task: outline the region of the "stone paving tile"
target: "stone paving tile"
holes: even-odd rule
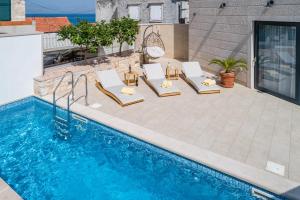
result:
[[[232,158],[236,159],[240,161],[246,161],[253,139],[255,135],[255,133],[258,127],[258,120],[251,120],[247,119],[244,123],[239,130],[235,140],[231,146],[230,145],[230,149],[227,155]]]
[[[3,200],[21,200],[21,197],[11,189],[7,189],[1,192],[0,193],[0,199]]]
[[[255,143],[251,145],[251,149],[246,160],[246,163],[261,169],[264,169],[267,163],[269,151],[269,145],[259,144],[260,143]]]
[[[289,168],[289,178],[291,178],[293,180],[300,180],[300,172],[299,168],[300,164],[300,156],[295,154],[291,154]]]
[[[99,103],[103,105],[98,110],[134,123],[172,137],[226,156],[261,169],[265,169],[267,161],[270,160],[286,166],[286,176],[295,181],[300,181],[300,106],[295,105],[270,95],[253,90],[242,86],[238,84],[232,89],[222,89],[221,94],[205,95],[199,95],[187,84],[183,80],[173,81],[176,86],[182,91],[182,95],[172,97],[160,98],[140,79],[139,86],[136,90],[145,97],[145,102],[122,108],[114,101],[96,89],[93,82],[89,82],[89,103]],[[78,93],[84,91],[79,86]]]
[[[0,193],[8,188],[8,186],[4,181],[4,180],[0,178]]]

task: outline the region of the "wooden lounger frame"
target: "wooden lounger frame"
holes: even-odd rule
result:
[[[104,88],[101,84],[101,83],[96,80],[96,84],[95,84],[98,89],[105,94],[110,97],[114,100],[120,105],[123,107],[138,103],[139,103],[144,101],[144,99],[139,100],[124,104],[122,103],[118,97],[117,97],[112,93],[104,89]]]
[[[167,97],[172,96],[181,95],[181,92],[175,92],[162,94],[160,95],[148,80],[146,75],[144,73],[144,77],[143,77],[146,84],[160,97]]]
[[[194,86],[192,82],[190,81],[189,80],[183,72],[182,73],[182,79],[186,82],[199,94],[214,94],[221,93],[221,90],[216,90],[204,91],[202,92],[197,90]]]

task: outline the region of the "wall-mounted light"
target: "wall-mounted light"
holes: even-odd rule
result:
[[[224,2],[222,2],[219,7],[220,9],[224,9],[226,7],[226,3]]]
[[[272,7],[274,4],[274,0],[268,0],[266,6],[267,7]]]

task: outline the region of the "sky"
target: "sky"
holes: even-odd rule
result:
[[[95,1],[97,0],[25,0],[26,4],[26,13],[29,14],[39,13],[40,14],[56,14],[65,13],[63,14],[69,13],[67,14],[74,13],[95,13]]]

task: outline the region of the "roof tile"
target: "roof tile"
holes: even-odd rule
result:
[[[48,33],[53,32],[58,32],[61,27],[64,26],[71,25],[71,24],[67,17],[29,17],[31,18],[27,18],[27,20],[34,21],[36,22],[36,30],[42,32]]]

